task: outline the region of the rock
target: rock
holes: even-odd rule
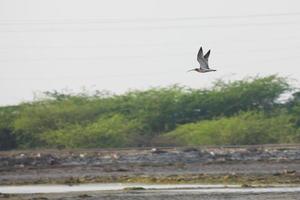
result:
[[[168,152],[157,148],[152,148],[151,151],[151,153],[156,154],[166,153]]]
[[[186,147],[188,148],[184,148],[183,151],[184,152],[196,152],[200,151],[196,148],[192,147]]]
[[[276,172],[271,175],[275,176],[280,176],[282,174],[280,172]]]
[[[283,174],[295,174],[297,172],[295,170],[291,170],[285,169],[284,171],[283,169]]]
[[[85,156],[86,155],[81,153],[79,156],[81,157],[79,158],[84,158]]]
[[[113,159],[119,159],[119,155],[116,153],[115,152],[112,156]]]
[[[46,197],[36,197],[32,198],[32,200],[48,200],[48,198]]]
[[[122,190],[128,191],[137,190],[145,190],[145,188],[143,187],[126,187]]]
[[[243,188],[253,188],[253,186],[249,184],[248,184],[245,183],[240,186]]]
[[[88,198],[93,196],[86,194],[85,194],[81,194],[77,196],[80,198]]]

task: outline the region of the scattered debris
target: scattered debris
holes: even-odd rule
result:
[[[10,198],[11,195],[9,194],[4,193],[0,193],[0,198]]]
[[[160,183],[179,182],[183,183],[197,181],[212,182],[219,181],[229,183],[237,180],[241,183],[248,183],[238,177],[251,175],[249,181],[252,181],[251,177],[253,174],[253,182],[266,183],[264,182],[293,183],[300,183],[300,146],[289,147],[289,146],[277,148],[260,145],[251,147],[189,147],[151,148],[105,149],[55,150],[23,151],[21,154],[20,151],[0,152],[0,184],[19,184],[32,183],[36,184],[49,183],[59,183],[72,185],[81,183],[110,182],[122,181],[127,182],[144,182],[149,183],[156,182]],[[257,180],[258,174],[268,175],[267,179]],[[215,180],[212,175],[220,175]],[[174,178],[167,177],[174,174]]]

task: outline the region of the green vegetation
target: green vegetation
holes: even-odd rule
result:
[[[154,88],[144,91],[131,91],[121,95],[110,95],[98,92],[91,95],[85,93],[75,94],[67,94],[55,92],[46,92],[43,97],[33,102],[25,103],[15,106],[0,107],[0,149],[29,148],[69,148],[84,147],[88,148],[97,147],[121,147],[159,145],[235,144],[287,143],[300,141],[300,92],[294,91],[292,98],[284,102],[278,101],[281,95],[292,92],[292,87],[285,78],[274,76],[270,76],[262,78],[252,78],[231,82],[217,81],[211,89],[192,89],[176,85],[165,88]]]
[[[196,123],[191,123],[180,126],[175,130],[162,136],[171,139],[177,140],[178,144],[193,145],[202,145],[207,144],[211,145],[218,144],[216,145],[233,144],[255,144],[278,143],[291,143],[297,140],[297,133],[300,133],[292,121],[292,116],[285,114],[280,114],[272,116],[268,116],[262,112],[243,112],[231,117],[225,117],[217,119],[201,121]]]
[[[46,141],[47,145],[58,147],[62,146],[73,147],[113,147],[111,146],[125,147],[131,144],[131,133],[136,131],[138,128],[137,124],[132,120],[130,121],[123,116],[119,114],[114,115],[109,117],[105,117],[101,118],[94,122],[86,125],[80,125],[78,124],[70,125],[65,128],[60,129],[56,130],[52,130],[48,132],[45,132],[42,136],[43,141]]]
[[[17,146],[16,142],[16,138],[13,132],[14,132],[13,123],[16,117],[18,108],[13,106],[8,106],[6,107],[0,107],[0,150],[6,150],[10,149],[18,147]]]

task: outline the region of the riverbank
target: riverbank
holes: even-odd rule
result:
[[[84,183],[112,183],[116,182],[131,183],[199,183],[253,185],[292,184],[300,184],[300,145],[271,145],[259,146],[255,146],[231,147],[190,147],[168,148],[136,148],[124,149],[56,150],[8,151],[0,152],[0,185],[37,184],[68,184],[70,185]]]

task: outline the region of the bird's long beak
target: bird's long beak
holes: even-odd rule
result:
[[[196,70],[194,69],[190,69],[192,70],[188,70],[187,72],[194,71]]]

